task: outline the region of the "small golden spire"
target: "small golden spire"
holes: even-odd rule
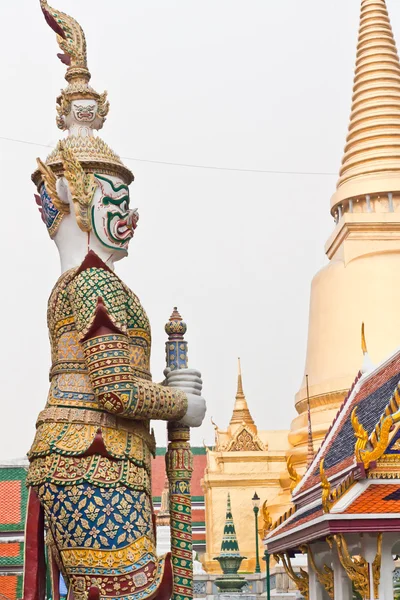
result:
[[[371,360],[368,351],[366,340],[365,331],[365,326],[363,321],[361,329],[361,345],[364,358],[363,357],[363,362],[361,370],[362,373],[366,373],[369,372],[374,369],[374,365]]]
[[[370,194],[400,191],[400,63],[385,0],[362,0],[361,13],[351,115],[348,135],[337,190],[332,199],[332,215],[343,201],[360,198]]]
[[[237,391],[235,399],[235,403],[230,425],[244,424],[254,431],[257,429],[254,422],[249,410],[244,392],[243,387],[240,358],[238,358],[238,370]]]
[[[365,326],[363,321],[361,331],[361,341],[362,351],[364,355],[368,353],[365,334]]]
[[[156,517],[157,519],[157,525],[161,525],[165,526],[170,524],[169,498],[169,484],[166,476],[163,489],[161,497],[161,504],[160,509]]]
[[[240,357],[238,359],[238,380],[237,391],[237,395],[241,395],[244,396],[242,380],[241,366]]]

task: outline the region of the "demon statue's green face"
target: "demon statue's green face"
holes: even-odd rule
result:
[[[94,194],[90,210],[91,216],[92,230],[102,245],[113,250],[120,250],[126,253],[128,248],[129,243],[134,234],[139,216],[138,215],[137,209],[130,209],[130,204],[129,187],[116,177],[96,174],[95,179],[98,185]]]

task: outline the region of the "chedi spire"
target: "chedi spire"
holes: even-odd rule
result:
[[[243,390],[243,386],[241,368],[240,358],[238,358],[238,372],[237,391],[235,399],[234,410],[230,422],[230,426],[235,425],[242,424],[246,424],[252,430],[256,431],[256,427],[253,419],[251,415],[248,407],[246,398]]]
[[[221,551],[220,556],[232,556],[239,557],[240,555],[238,543],[232,514],[231,505],[230,495],[228,492],[227,500],[226,519],[223,533],[223,537],[221,547]]]
[[[372,212],[370,195],[400,191],[400,62],[389,18],[385,0],[362,0],[351,115],[348,136],[336,191],[332,199],[332,214],[339,217],[341,212],[352,212],[353,203],[368,195],[366,212]],[[388,212],[393,212],[392,199],[388,198]]]

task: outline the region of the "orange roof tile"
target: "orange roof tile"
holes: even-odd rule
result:
[[[20,553],[20,543],[0,543],[0,558],[5,557],[18,557]]]
[[[17,597],[17,592],[18,578],[16,575],[8,576],[4,576],[0,575],[0,594],[4,595],[7,599],[11,600],[15,600]]]
[[[368,489],[355,499],[355,501],[345,510],[345,514],[367,514],[400,513],[400,485],[396,484],[378,485],[375,484],[368,487]]]
[[[21,522],[21,481],[0,481],[0,523],[5,524],[17,524]]]

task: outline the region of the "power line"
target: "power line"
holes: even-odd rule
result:
[[[225,167],[210,165],[201,165],[197,164],[173,162],[147,159],[136,158],[121,156],[123,160],[146,163],[188,168],[212,170],[251,173],[257,173],[283,175],[294,175],[317,176],[337,176],[337,173],[327,172],[292,171],[276,170],[250,169],[243,168]],[[1,140],[24,144],[48,148],[52,148],[53,146],[30,141],[0,136]]]

